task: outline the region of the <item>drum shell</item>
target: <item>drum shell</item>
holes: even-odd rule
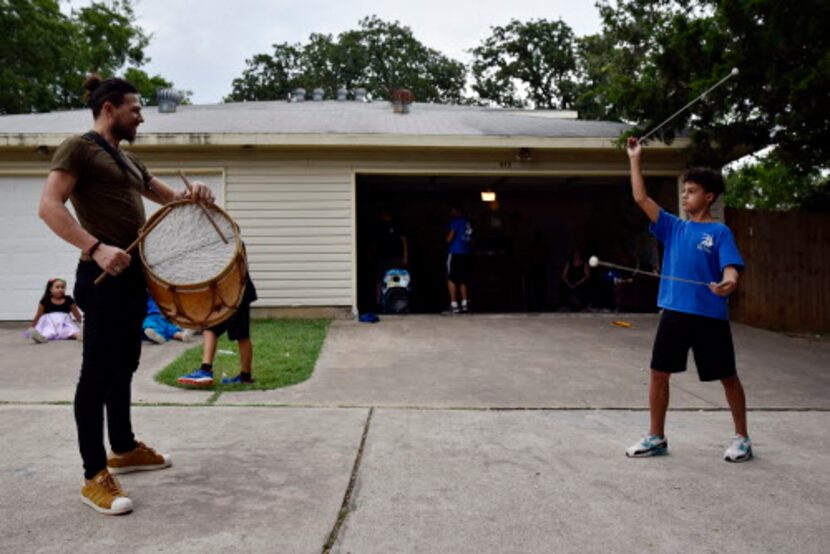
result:
[[[140,253],[148,290],[164,316],[178,326],[190,329],[205,329],[218,325],[232,316],[241,303],[244,294],[247,272],[247,264],[237,226],[233,221],[221,208],[212,205],[208,208],[231,221],[235,230],[236,249],[231,261],[219,274],[205,281],[194,283],[170,283],[154,273],[144,257],[143,241],[140,245]],[[164,217],[163,210],[159,210],[145,223],[145,228],[151,228],[156,217]],[[207,228],[204,232],[214,232],[213,228]],[[181,201],[172,204],[173,207],[180,202],[189,202]]]

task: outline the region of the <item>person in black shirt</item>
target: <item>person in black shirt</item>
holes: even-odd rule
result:
[[[563,269],[561,277],[562,287],[562,297],[563,303],[573,311],[581,311],[588,303],[588,285],[590,277],[590,272],[589,265],[583,257],[580,248],[575,248],[571,254]]]
[[[38,343],[44,343],[50,340],[58,340],[71,339],[80,340],[82,336],[81,330],[78,324],[82,321],[82,316],[74,299],[66,294],[66,281],[59,278],[49,279],[28,333],[31,339]]]

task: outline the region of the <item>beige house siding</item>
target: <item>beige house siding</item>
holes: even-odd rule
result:
[[[353,302],[353,227],[352,176],[347,167],[331,170],[318,169],[298,162],[229,164],[226,176],[226,208],[240,226],[248,250],[252,274],[260,299],[258,306],[351,306]]]

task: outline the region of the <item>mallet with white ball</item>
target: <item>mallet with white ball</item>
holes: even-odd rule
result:
[[[683,112],[710,92],[718,87],[732,77],[739,75],[739,70],[737,67],[733,67],[729,74],[728,74],[712,86],[690,102],[688,103],[661,123],[656,127],[638,139],[640,143],[643,143],[647,138]]]
[[[589,259],[589,266],[594,267],[601,266],[618,269],[629,272],[654,277],[660,279],[667,279],[691,284],[700,285],[708,287],[709,283],[666,275],[661,275],[612,263],[602,261],[596,256],[591,256]]]

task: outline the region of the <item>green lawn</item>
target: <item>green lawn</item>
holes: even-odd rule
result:
[[[320,352],[330,321],[326,320],[256,320],[251,322],[251,334],[254,350],[253,373],[254,383],[249,385],[220,385],[223,376],[234,377],[239,371],[239,357],[237,344],[228,340],[226,334],[220,338],[213,367],[215,386],[198,388],[218,391],[227,390],[264,390],[288,386],[304,381],[310,377]],[[155,376],[156,381],[175,387],[192,388],[177,384],[176,378],[201,366],[202,349],[200,343],[185,352]]]

